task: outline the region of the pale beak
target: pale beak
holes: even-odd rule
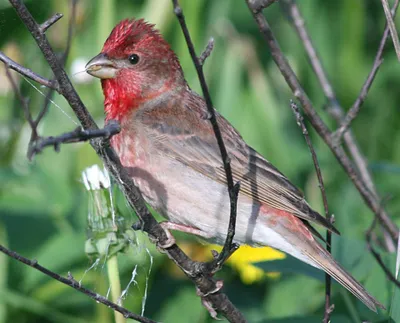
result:
[[[109,59],[107,55],[103,53],[100,53],[100,54],[91,59],[86,65],[86,72],[91,75],[98,78],[103,79],[115,78],[117,72],[117,68],[113,61]]]

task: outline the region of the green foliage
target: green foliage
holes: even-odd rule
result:
[[[30,162],[25,158],[30,132],[19,105],[0,70],[0,242],[63,275],[70,272],[86,286],[105,296],[109,287],[106,271],[103,264],[85,273],[92,263],[84,254],[87,224],[88,196],[80,179],[84,168],[100,161],[88,144],[64,145],[58,154],[49,148]],[[215,48],[204,67],[215,107],[235,125],[246,141],[274,164],[304,191],[314,209],[323,210],[314,170],[305,142],[289,107],[289,101],[293,96],[274,64],[243,0],[181,0],[191,34],[199,54],[211,36],[215,38]],[[400,292],[390,283],[365,248],[364,234],[374,217],[325,144],[310,130],[322,169],[330,208],[336,217],[336,225],[343,237],[333,242],[334,256],[381,301],[390,308],[390,312],[372,313],[336,283],[333,287],[334,314],[331,322],[387,322],[390,313],[393,321],[400,321]],[[306,23],[342,105],[347,109],[352,105],[371,67],[385,23],[380,1],[347,0],[319,1],[299,1]],[[189,84],[199,92],[199,84],[179,26],[173,14],[170,1],[151,0],[143,1],[121,0],[79,0],[71,50],[66,67],[81,97],[100,125],[103,119],[103,98],[98,80],[79,82],[71,67],[79,60],[87,61],[101,50],[101,46],[114,24],[125,17],[142,17],[158,26],[179,56]],[[389,41],[383,64],[369,95],[352,127],[361,147],[367,158],[381,196],[393,196],[384,204],[387,210],[399,224],[400,162],[399,64]],[[227,294],[251,322],[308,322],[320,322],[323,314],[324,281],[314,279],[310,267],[286,259],[259,265],[264,269],[283,272],[279,278],[270,278],[249,286],[244,285],[229,266],[218,275],[225,280]],[[109,309],[21,264],[0,254],[0,322],[114,322],[114,317]],[[190,283],[171,269],[171,262],[146,242],[147,238],[138,234],[139,245],[118,256],[122,289],[129,283],[134,266],[138,265],[137,285],[131,285],[123,306],[140,314],[150,261],[145,247],[149,247],[155,261],[150,275],[145,315],[166,322],[212,322]],[[277,3],[265,13],[285,53],[322,117],[333,129],[335,125],[323,110],[326,101],[301,45]],[[50,71],[29,34],[5,0],[0,0],[0,49],[37,73],[50,78]],[[57,52],[62,52],[66,40],[69,12],[68,1],[31,0],[26,2],[37,21],[43,21],[56,12],[63,12],[66,16],[47,32],[50,41]],[[52,136],[74,129],[76,125],[53,103],[39,129],[41,136]],[[30,106],[35,116],[43,105],[43,96],[22,78],[17,78],[24,95],[30,98]],[[120,195],[117,199],[118,207],[128,221],[135,221]],[[54,95],[54,102],[69,115],[74,115],[60,95]],[[384,253],[384,259],[394,272],[395,257]],[[181,241],[191,239],[184,235]]]

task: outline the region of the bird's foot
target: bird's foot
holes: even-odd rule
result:
[[[206,293],[204,293],[197,288],[199,287],[196,287],[196,294],[201,297],[203,298],[208,296],[208,295],[217,293],[221,288],[222,290],[223,285],[223,281],[221,280],[217,280],[215,284],[215,288],[212,290]]]
[[[221,320],[217,317],[217,313],[215,310],[212,306],[212,303],[205,298],[209,295],[212,294],[213,294],[219,291],[223,286],[223,281],[221,280],[217,280],[216,283],[215,289],[212,290],[206,293],[201,292],[197,286],[196,289],[196,294],[201,297],[201,300],[202,304],[207,310],[212,318],[216,320]]]
[[[202,298],[201,300],[202,304],[209,313],[212,318],[216,320],[221,320],[221,319],[217,317],[217,312],[212,306],[211,302],[207,301],[206,299]]]
[[[177,242],[170,231],[170,227],[165,224],[170,222],[161,222],[160,225],[163,229],[167,237],[166,241],[165,241],[161,243],[160,241],[156,241],[157,249],[158,247],[159,251],[162,251],[171,247]]]

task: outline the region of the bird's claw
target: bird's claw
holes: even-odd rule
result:
[[[215,309],[212,306],[211,302],[207,301],[206,299],[202,298],[201,303],[202,301],[202,304],[206,309],[209,313],[212,318],[216,320],[221,320],[221,319],[217,317],[217,313]]]
[[[221,320],[217,317],[217,313],[215,310],[212,306],[211,302],[209,302],[206,298],[208,295],[213,294],[219,291],[223,286],[223,282],[222,280],[218,280],[215,284],[215,288],[212,290],[206,293],[201,292],[197,286],[196,289],[196,294],[201,297],[201,300],[202,304],[207,310],[212,318],[216,320]]]
[[[165,225],[164,226],[162,221],[160,224],[164,231],[167,237],[167,238],[164,242],[156,241],[156,245],[159,250],[162,251],[171,247],[177,242],[169,230]]]
[[[196,289],[196,294],[202,298],[206,297],[211,294],[217,293],[221,288],[222,290],[223,285],[223,281],[221,280],[217,280],[215,284],[215,288],[212,290],[206,293],[203,293],[197,286]]]

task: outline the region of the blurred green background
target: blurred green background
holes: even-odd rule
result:
[[[49,148],[29,162],[25,156],[31,131],[0,64],[0,243],[63,275],[70,273],[88,287],[106,296],[110,285],[107,266],[104,260],[95,268],[85,273],[94,262],[85,255],[89,196],[81,180],[81,172],[87,167],[100,162],[88,143],[61,146],[59,154]],[[323,213],[320,194],[313,165],[303,137],[288,105],[293,97],[273,61],[243,0],[180,0],[198,53],[202,51],[211,35],[215,40],[215,47],[204,68],[215,106],[240,132],[246,141],[274,164],[304,191],[311,205]],[[324,143],[311,131],[312,139],[320,161],[331,211],[336,217],[336,226],[342,233],[341,238],[334,237],[334,256],[390,310],[375,315],[337,284],[333,285],[333,301],[336,307],[331,322],[400,322],[400,297],[366,249],[364,234],[373,219],[373,215]],[[312,37],[341,103],[347,109],[352,105],[371,67],[383,30],[385,20],[380,1],[360,0],[301,0],[299,4]],[[178,54],[189,84],[199,92],[198,80],[170,1],[164,0],[78,0],[72,45],[66,68],[79,94],[99,124],[103,124],[103,97],[99,82],[82,73],[85,63],[99,52],[112,27],[122,18],[141,16],[158,27]],[[324,302],[324,285],[320,275],[316,277],[308,267],[298,267],[298,273],[293,273],[287,265],[275,262],[264,262],[259,266],[269,271],[280,271],[280,275],[259,276],[255,279],[246,279],[246,271],[256,267],[236,266],[234,260],[217,275],[224,280],[226,293],[251,322],[321,322]],[[359,116],[351,126],[362,150],[366,156],[380,195],[386,199],[385,208],[399,225],[400,198],[400,115],[399,110],[400,66],[389,41],[382,66]],[[193,285],[174,266],[166,256],[158,253],[145,237],[138,233],[126,253],[118,255],[119,275],[123,290],[131,279],[135,267],[137,274],[122,305],[139,314],[148,282],[145,316],[165,322],[212,322],[202,305]],[[115,322],[114,314],[108,308],[20,263],[0,254],[0,322]],[[301,44],[278,3],[266,10],[266,15],[283,49],[318,111],[333,130],[335,124],[324,111],[325,99],[307,60]],[[0,0],[0,49],[16,61],[50,79],[51,73],[35,43],[6,0]],[[66,43],[70,1],[32,0],[25,2],[39,23],[58,11],[66,16],[46,33],[54,49],[61,54]],[[59,95],[54,95],[54,103],[38,129],[43,136],[57,135],[75,128],[73,112]],[[209,255],[209,247],[198,243],[194,238],[178,234],[180,244],[193,258],[205,260]],[[44,97],[23,78],[17,77],[22,93],[30,98],[30,106],[34,115],[43,107]],[[121,195],[116,191],[116,206],[129,224],[135,220]],[[259,260],[276,257],[276,253],[266,249],[255,259]],[[394,272],[395,255],[381,254]]]

